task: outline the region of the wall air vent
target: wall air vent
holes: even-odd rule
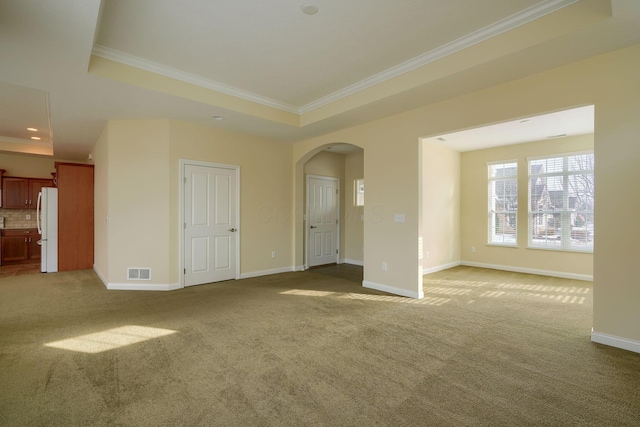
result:
[[[127,271],[127,279],[130,280],[150,280],[150,272],[151,274],[150,268],[128,268]]]

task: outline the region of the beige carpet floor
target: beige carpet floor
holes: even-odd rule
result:
[[[460,267],[425,276],[425,300],[411,300],[361,288],[361,268],[344,265],[329,268],[198,286],[171,292],[107,291],[91,270],[0,278],[0,426],[70,426],[74,425],[163,426],[640,426],[640,354],[591,343],[592,293],[591,283],[465,267]]]

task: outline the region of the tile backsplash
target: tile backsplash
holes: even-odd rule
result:
[[[36,209],[4,209],[0,208],[0,216],[5,218],[4,223],[5,229],[10,228],[37,228],[36,217]],[[27,214],[31,216],[29,220],[26,219]]]

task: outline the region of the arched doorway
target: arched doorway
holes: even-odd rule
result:
[[[351,144],[339,143],[321,145],[311,150],[301,157],[296,164],[296,216],[295,231],[296,245],[295,252],[297,269],[302,270],[310,267],[310,248],[312,227],[316,226],[311,219],[309,211],[310,207],[308,189],[309,178],[324,180],[337,183],[337,211],[335,216],[337,221],[335,231],[337,235],[336,246],[336,256],[331,258],[330,262],[364,265],[363,247],[364,237],[364,207],[356,203],[356,182],[364,181],[364,149]]]

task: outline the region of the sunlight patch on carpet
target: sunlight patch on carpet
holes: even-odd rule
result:
[[[441,305],[450,301],[450,298],[433,297],[425,297],[421,299],[417,299],[404,297],[394,296],[360,294],[350,293],[343,296],[343,298],[362,300],[380,301],[422,305]]]
[[[333,292],[328,291],[306,290],[296,289],[292,289],[292,290],[281,292],[281,294],[289,295],[312,296],[318,296],[320,297],[327,296],[335,293]]]
[[[50,343],[45,344],[45,346],[74,351],[88,353],[98,353],[118,348],[177,333],[177,331],[143,326],[128,325],[100,332],[80,336]]]
[[[279,293],[283,295],[309,296],[314,297],[325,297],[329,296],[357,300],[363,300],[383,302],[388,302],[423,305],[441,305],[451,300],[450,298],[436,297],[426,297],[421,299],[417,299],[405,297],[388,295],[362,294],[356,293],[341,293],[326,291],[294,289]]]

